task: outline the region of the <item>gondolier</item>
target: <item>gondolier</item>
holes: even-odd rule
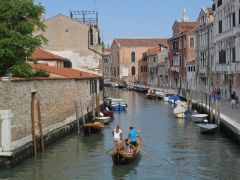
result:
[[[134,127],[130,127],[129,137],[131,146],[132,147],[130,147],[133,151],[135,146],[136,148],[137,144],[137,134],[138,134],[136,130],[134,129],[132,128]]]

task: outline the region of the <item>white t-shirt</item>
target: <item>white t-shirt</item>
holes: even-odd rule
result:
[[[116,128],[113,130],[114,134],[114,140],[116,141],[120,141],[121,139],[120,133],[121,134],[122,133],[121,128],[120,130],[119,128],[117,133]]]

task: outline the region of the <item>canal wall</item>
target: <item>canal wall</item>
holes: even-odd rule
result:
[[[0,136],[1,134],[0,143],[0,167],[11,167],[33,154],[33,137],[32,133],[34,128],[36,129],[37,145],[40,134],[39,122],[41,123],[43,130],[43,134],[46,145],[47,144],[57,138],[73,131],[76,126],[77,113],[80,118],[81,114],[81,106],[84,114],[87,112],[87,108],[90,110],[95,109],[96,105],[96,97],[99,97],[100,104],[103,100],[103,93],[100,84],[100,77],[98,78],[90,78],[68,79],[59,78],[51,79],[46,78],[44,79],[24,79],[0,81]],[[40,104],[39,109],[37,101]],[[40,112],[40,117],[38,116],[38,112]],[[34,118],[34,125],[32,123]]]

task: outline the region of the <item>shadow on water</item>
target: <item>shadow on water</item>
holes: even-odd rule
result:
[[[137,167],[141,159],[142,158],[140,154],[137,157],[127,164],[123,165],[114,165],[113,163],[112,168],[112,175],[113,179],[119,180],[120,179],[126,179],[123,177],[127,176],[128,178],[130,174],[137,174]]]

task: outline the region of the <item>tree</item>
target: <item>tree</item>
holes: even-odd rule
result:
[[[34,4],[33,0],[0,0],[0,12],[1,10],[0,17],[0,76],[5,75],[12,66],[21,63],[25,64],[26,58],[30,56],[36,48],[41,47],[42,44],[46,42],[46,40],[42,34],[34,35],[37,32],[45,30],[45,26],[41,21],[41,16],[44,12],[43,6]]]

